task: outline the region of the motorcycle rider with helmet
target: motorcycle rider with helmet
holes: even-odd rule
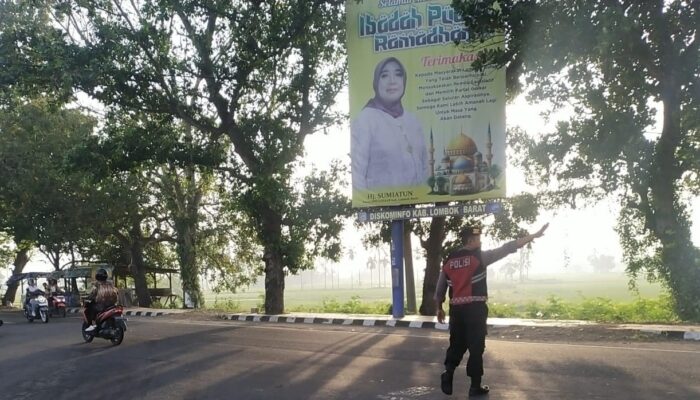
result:
[[[27,307],[31,299],[32,299],[39,295],[45,295],[45,292],[41,290],[38,286],[35,278],[28,278],[28,286],[25,292],[25,301],[24,306]],[[34,314],[34,310],[32,308],[32,314]]]
[[[85,329],[86,333],[95,330],[96,326],[93,324],[98,314],[110,307],[116,304],[118,296],[118,292],[113,282],[107,279],[108,275],[106,270],[102,268],[97,271],[95,276],[96,280],[91,292],[86,300],[86,316],[89,327]]]

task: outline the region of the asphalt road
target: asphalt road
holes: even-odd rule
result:
[[[0,329],[0,399],[85,399],[98,397],[112,399],[382,399],[390,400],[466,398],[467,382],[462,368],[455,377],[455,395],[445,396],[438,387],[447,334],[439,331],[395,328],[370,328],[316,325],[174,320],[166,318],[131,317],[123,345],[116,347],[99,338],[90,344],[82,343],[78,318],[53,319],[47,324],[25,322],[19,313],[0,313],[5,323]],[[700,399],[700,342],[604,343],[572,344],[551,342],[541,343],[492,339],[487,341],[485,382],[493,388],[487,399]]]

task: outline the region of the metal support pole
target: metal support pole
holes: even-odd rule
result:
[[[392,312],[394,318],[404,318],[404,285],[403,278],[404,274],[403,267],[403,220],[392,220],[391,256],[392,296],[393,299]]]

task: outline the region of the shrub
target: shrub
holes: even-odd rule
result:
[[[557,296],[549,296],[546,304],[542,305],[536,302],[531,302],[526,305],[526,315],[531,318],[558,319],[570,319],[574,318],[575,311],[571,304],[567,303]]]
[[[324,298],[322,304],[319,306],[300,305],[292,308],[291,311],[296,312],[312,312],[331,313],[354,314],[385,314],[390,313],[391,304],[384,302],[364,303],[359,296],[352,296],[350,300],[344,303],[342,303],[333,298]]]
[[[545,305],[535,302],[528,303],[525,308],[525,316],[532,318],[555,319],[571,319],[613,323],[672,323],[681,321],[674,312],[671,297],[667,295],[654,299],[645,299],[639,298],[631,303],[615,303],[610,299],[601,297],[591,298],[584,298],[579,304],[566,302],[556,297],[550,297]],[[517,316],[517,312],[507,316]]]
[[[515,306],[510,304],[493,303],[489,303],[489,317],[503,318],[518,316],[518,312]]]
[[[242,311],[242,308],[240,302],[229,299],[224,301],[220,301],[216,299],[211,307],[211,309],[224,311],[229,312],[238,312]]]

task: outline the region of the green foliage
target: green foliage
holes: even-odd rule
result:
[[[65,167],[65,156],[91,133],[96,121],[76,110],[58,109],[48,104],[46,99],[40,98],[23,104],[16,104],[0,113],[0,231],[4,231],[16,241],[29,241],[52,253],[69,252],[89,229],[90,195],[91,189],[83,186],[87,172],[70,170]]]
[[[501,50],[481,53],[475,68],[507,67],[508,87],[512,95],[527,87],[530,100],[550,102],[554,112],[567,106],[573,116],[557,125],[555,130],[532,138],[514,129],[511,142],[519,154],[519,163],[532,181],[543,190],[542,201],[547,207],[580,206],[613,195],[622,206],[618,226],[628,270],[632,276],[651,274],[663,280],[673,295],[675,310],[685,318],[700,319],[700,251],[691,240],[688,210],[689,199],[697,198],[700,154],[698,76],[700,72],[700,43],[697,39],[700,14],[698,3],[679,0],[661,2],[550,0],[507,0],[496,3],[473,0],[454,1],[455,6],[465,17],[465,25],[477,42],[491,38],[493,31],[504,31],[505,47]]]
[[[8,236],[0,231],[0,270],[3,270],[11,265],[14,255],[13,247],[12,242]],[[4,284],[4,282],[0,282],[0,285]]]
[[[250,224],[241,221],[242,216],[229,219],[224,215],[224,220],[217,221],[224,229],[204,232],[198,242],[196,251],[200,258],[201,272],[210,282],[215,283],[214,292],[219,293],[225,291],[236,292],[238,288],[253,283],[255,276],[259,276],[263,271],[263,264],[260,257],[261,247],[256,239],[255,233]]]
[[[618,303],[606,298],[599,297],[593,298],[586,298],[580,303],[567,302],[555,296],[550,296],[546,303],[530,302],[526,305],[523,316],[530,318],[566,320],[580,320],[613,323],[673,323],[681,321],[673,311],[673,301],[668,295],[655,299],[645,299],[639,298],[631,303]]]
[[[51,103],[61,104],[70,100],[73,94],[73,88],[66,55],[62,53],[63,33],[51,25],[50,9],[38,4],[38,1],[1,1],[0,6],[0,65],[0,110],[24,105],[27,99],[43,96]]]
[[[328,313],[351,314],[375,314],[382,315],[391,313],[391,303],[380,302],[364,303],[359,296],[353,296],[350,300],[344,303],[342,303],[333,298],[325,298],[323,301],[321,306],[309,306],[301,305],[290,308],[295,312],[317,312]]]
[[[207,304],[207,309],[217,310],[225,312],[238,312],[249,311],[243,309],[239,302],[234,300],[229,299],[224,301],[215,300],[212,305]]]
[[[266,302],[265,299],[265,294],[263,293],[259,295],[259,303],[257,304],[257,308],[263,310],[266,308],[264,307]]]
[[[151,307],[157,309],[162,309],[164,308],[161,302],[157,300],[151,303]]]
[[[344,179],[347,169],[336,160],[329,170],[324,171],[312,170],[310,174],[303,179],[303,188],[298,197],[299,204],[293,211],[294,221],[289,224],[290,230],[290,243],[299,243],[303,248],[300,255],[305,258],[304,268],[312,268],[314,259],[320,257],[337,262],[342,254],[342,247],[339,235],[342,230],[345,219],[350,213],[350,201],[341,189],[348,183]],[[290,270],[295,273],[297,269],[291,266]]]
[[[531,302],[526,305],[525,308],[527,316],[531,318],[554,319],[573,319],[574,312],[573,311],[573,306],[566,302],[555,296],[549,296],[545,305],[541,305],[536,302]]]
[[[169,243],[161,242],[157,242],[150,245],[144,249],[145,264],[147,268],[164,268],[171,269],[176,268],[178,262],[176,253],[173,248]]]
[[[615,266],[614,257],[610,255],[604,254],[592,254],[587,259],[592,266],[593,266],[594,272],[603,273],[607,273],[612,271]]]
[[[174,119],[201,133],[214,149],[218,143],[225,142],[227,159],[217,166],[226,170],[236,197],[231,212],[244,215],[243,221],[253,225],[257,243],[262,245],[273,264],[270,277],[281,292],[283,268],[291,272],[308,267],[315,256],[338,257],[336,213],[347,207],[333,193],[322,207],[318,196],[295,193],[291,178],[296,160],[302,156],[304,136],[335,124],[341,116],[329,110],[345,78],[343,1],[298,1],[242,3],[217,0],[213,3],[183,2],[102,3],[97,0],[59,5],[55,10],[55,27],[76,27],[81,37],[70,36],[66,30],[66,44],[59,44],[56,51],[66,56],[77,73],[72,77],[76,86],[111,107],[134,112],[146,112],[157,120]],[[157,137],[168,136],[167,132],[155,131]],[[274,301],[282,300],[278,293]]]
[[[513,317],[518,315],[517,306],[513,304],[509,304],[493,302],[488,303],[489,311],[489,317],[500,318],[504,318]]]

